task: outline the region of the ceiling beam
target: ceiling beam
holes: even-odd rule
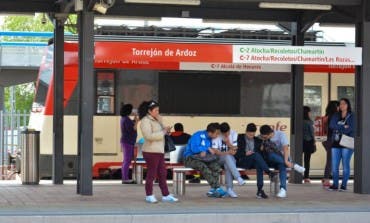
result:
[[[235,2],[243,4],[244,3],[254,3],[265,2],[282,3],[280,2],[288,3],[307,4],[326,4],[342,6],[357,6],[361,5],[361,0],[324,0],[326,1],[320,0],[283,0],[285,1],[279,0],[202,0],[202,2],[207,3],[227,2]]]
[[[3,13],[25,13],[46,12],[55,12],[59,11],[59,8],[57,4],[55,4],[55,0],[40,0],[36,1],[26,0],[1,0],[0,3],[0,12]]]

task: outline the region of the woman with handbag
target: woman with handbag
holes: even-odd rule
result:
[[[332,158],[331,153],[333,134],[333,130],[329,128],[329,124],[331,119],[332,119],[333,115],[337,113],[339,108],[339,102],[335,100],[336,101],[330,101],[327,106],[325,112],[325,116],[323,122],[323,128],[325,131],[327,135],[327,139],[324,141],[322,143],[326,151],[326,160],[324,173],[324,177],[322,181],[323,185],[323,187],[327,187],[326,188],[330,187],[330,180],[331,172]]]
[[[176,202],[179,200],[169,193],[169,192],[166,180],[167,180],[167,170],[165,166],[164,152],[165,143],[164,136],[170,132],[171,127],[163,127],[162,120],[159,114],[159,104],[153,100],[148,102],[143,102],[139,107],[138,111],[140,120],[141,120],[140,127],[144,139],[144,143],[142,147],[142,153],[147,165],[147,171],[145,188],[146,194],[146,202],[151,203],[156,203],[158,202],[156,198],[153,194],[153,182],[158,175],[159,184],[162,194],[162,202]]]
[[[121,106],[120,113],[121,117],[120,124],[121,133],[121,137],[120,141],[123,154],[123,159],[121,172],[122,174],[122,184],[133,184],[137,182],[129,179],[129,169],[132,159],[134,158],[135,144],[137,136],[137,130],[138,118],[135,113],[134,120],[130,120],[129,114],[130,116],[134,107],[130,104],[126,104]]]
[[[314,126],[313,128],[314,123],[311,119],[310,115],[311,113],[311,108],[307,106],[304,106],[303,113],[303,144],[304,164],[305,171],[304,174],[304,183],[310,183],[309,173],[310,169],[310,164],[311,156],[315,151],[316,153],[316,148],[314,132]]]
[[[344,138],[352,137],[353,140],[355,129],[355,123],[354,115],[351,109],[351,105],[349,100],[345,98],[341,98],[339,102],[339,111],[334,115],[330,121],[329,127],[333,132],[332,157],[332,164],[333,184],[327,190],[334,191],[347,191],[347,184],[350,174],[350,162],[353,152],[353,145],[346,145],[343,141]],[[343,177],[341,186],[338,189],[339,183],[339,169],[340,161],[342,161],[343,171]]]

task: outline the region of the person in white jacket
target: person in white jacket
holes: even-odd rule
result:
[[[233,198],[237,198],[238,196],[233,189],[233,179],[237,180],[240,186],[245,185],[245,181],[241,176],[236,166],[236,161],[234,157],[238,148],[237,145],[238,134],[233,130],[231,130],[228,123],[225,122],[220,124],[220,128],[221,134],[218,138],[212,140],[212,148],[217,149],[217,155],[219,156],[219,160],[220,164],[224,166],[225,172],[225,177],[227,192],[229,196]]]

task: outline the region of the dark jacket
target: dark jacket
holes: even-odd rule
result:
[[[234,156],[237,162],[247,155],[245,155],[246,153],[245,149],[246,145],[245,134],[240,134],[239,133],[237,142],[238,148],[237,152]],[[256,137],[254,137],[254,152],[257,152],[262,154],[262,152],[260,149],[262,144],[262,140],[260,138]]]
[[[335,114],[334,114],[331,119],[329,124],[329,128],[333,131],[332,139],[333,143],[332,146],[338,148],[343,148],[343,147],[339,145],[339,141],[336,141],[334,140],[336,131],[340,135],[344,134],[351,137],[354,137],[355,133],[355,118],[353,113],[351,112],[347,114],[347,117],[343,120],[340,112],[339,112]],[[341,120],[345,121],[345,124],[339,124],[340,119]],[[348,125],[348,128],[345,128],[346,125]]]
[[[183,132],[172,132],[170,136],[172,139],[175,145],[186,145],[188,142],[191,136],[191,135],[188,134]]]

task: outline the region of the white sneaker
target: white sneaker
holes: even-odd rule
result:
[[[149,195],[151,196],[146,196],[146,199],[145,199],[147,203],[157,203],[158,202],[154,195]]]
[[[174,195],[168,194],[170,195],[164,196],[162,197],[162,201],[165,202],[170,202],[171,203],[178,202],[178,199],[173,196]]]
[[[305,169],[305,168],[297,164],[294,164],[293,169],[298,172],[302,174],[304,173]]]
[[[246,183],[244,179],[240,177],[238,177],[237,182],[238,180],[238,185],[241,186],[245,185]]]
[[[287,196],[286,190],[283,188],[281,188],[279,192],[276,196],[280,198],[286,198]]]
[[[228,196],[232,198],[236,198],[239,196],[230,188],[228,188],[227,191]]]

